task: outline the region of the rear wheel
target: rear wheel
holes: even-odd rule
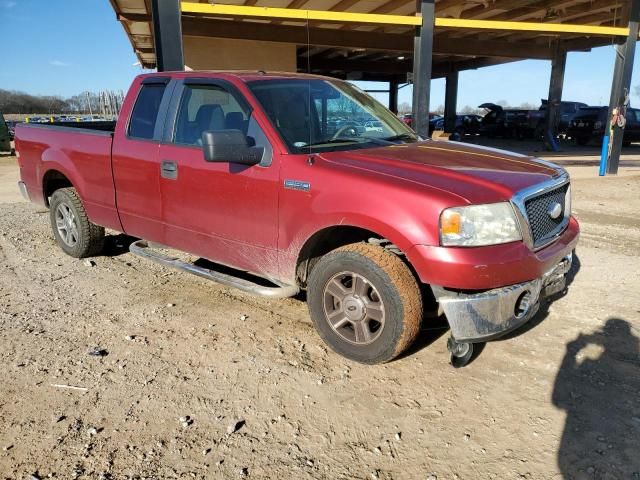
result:
[[[321,258],[310,273],[308,285],[308,304],[311,317],[321,337],[335,351],[345,357],[358,362],[372,364],[387,362],[399,355],[413,343],[419,331],[423,314],[421,293],[413,274],[399,257],[381,247],[369,244],[359,243],[338,248]]]
[[[74,188],[65,188],[54,191],[50,201],[50,219],[52,228],[56,241],[63,251],[74,258],[82,258],[95,255],[103,250],[105,232],[103,227],[98,226],[90,222],[79,196]]]
[[[581,146],[583,146],[587,145],[589,141],[589,137],[579,136],[577,137],[576,138],[576,143]]]

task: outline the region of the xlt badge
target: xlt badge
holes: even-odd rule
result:
[[[310,191],[310,184],[311,183],[302,181],[296,180],[285,180],[284,183],[284,187],[287,189],[297,190],[304,191]]]

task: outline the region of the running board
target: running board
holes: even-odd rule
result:
[[[284,285],[269,279],[267,280],[278,286],[275,287],[269,287],[257,284],[251,281],[209,269],[197,266],[193,264],[152,251],[147,241],[143,240],[138,240],[130,245],[129,249],[131,253],[169,267],[184,271],[243,291],[251,294],[275,299],[295,296],[300,291],[299,287],[292,285]]]

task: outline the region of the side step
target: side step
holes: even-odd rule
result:
[[[138,240],[130,245],[130,252],[134,254],[161,264],[165,266],[181,270],[243,291],[251,294],[275,299],[280,298],[292,297],[297,294],[300,290],[298,286],[280,284],[272,280],[268,280],[278,286],[274,287],[269,287],[257,284],[247,280],[213,270],[205,268],[167,256],[161,254],[152,250],[147,241],[143,240]]]

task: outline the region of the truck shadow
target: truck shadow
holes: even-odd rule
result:
[[[100,256],[115,257],[125,254],[129,252],[129,246],[139,239],[123,234],[118,234],[114,235],[109,235],[105,236],[105,241],[103,250]]]
[[[558,452],[558,465],[564,479],[585,478],[603,479],[608,478],[633,479],[640,478],[640,406],[640,341],[633,333],[631,324],[622,318],[609,318],[601,328],[588,334],[581,333],[566,345],[566,352],[556,378],[552,396],[553,404],[567,414]]]

